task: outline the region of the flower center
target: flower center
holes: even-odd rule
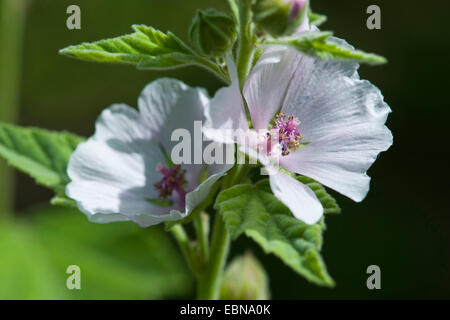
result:
[[[176,165],[170,168],[166,168],[160,163],[156,168],[157,171],[163,175],[162,179],[158,182],[154,184],[155,189],[159,191],[159,198],[165,199],[172,195],[174,191],[178,194],[179,198],[179,205],[183,208],[185,204],[186,191],[184,187],[187,182],[184,177],[187,170],[182,170],[180,165]]]
[[[281,152],[282,156],[287,156],[292,151],[294,151],[300,148],[300,142],[303,138],[300,133],[297,127],[301,124],[298,118],[294,116],[287,116],[283,113],[279,113],[275,118],[275,124],[267,135],[270,142],[274,137],[278,137],[278,142],[281,147]]]

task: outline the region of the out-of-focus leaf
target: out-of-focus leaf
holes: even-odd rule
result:
[[[156,299],[187,296],[192,290],[192,280],[190,272],[171,240],[161,228],[151,228],[143,229],[131,223],[120,223],[103,225],[90,223],[83,215],[75,210],[55,207],[41,207],[26,213],[31,216],[31,223],[4,221],[0,221],[0,299]],[[66,271],[69,265],[78,265],[81,271],[81,290],[68,290],[65,284],[69,275]]]
[[[67,174],[67,165],[71,155],[79,143],[85,139],[75,135],[65,132],[52,132],[47,130],[36,128],[26,128],[8,124],[0,123],[0,155],[7,160],[9,164],[13,166],[34,178],[37,183],[52,189],[58,194],[64,194],[64,190],[65,186],[70,180]]]
[[[34,216],[33,221],[34,231],[42,246],[46,248],[50,260],[55,267],[57,273],[63,280],[62,284],[65,288],[65,281],[68,276],[65,272],[69,265],[77,265],[81,268],[82,289],[69,291],[69,297],[74,298],[105,299],[158,299],[168,297],[176,297],[189,294],[192,288],[191,274],[168,235],[160,227],[155,227],[143,229],[131,223],[125,222],[101,225],[88,222],[84,215],[75,210],[54,207],[33,212]]]
[[[77,204],[75,200],[69,198],[65,195],[64,195],[60,194],[62,195],[57,195],[51,199],[50,203],[55,206],[68,207],[77,208]]]
[[[308,10],[308,17],[310,24],[317,26],[319,26],[325,22],[327,21],[327,16],[321,14],[315,13],[311,10],[311,7],[309,7]]]
[[[26,225],[3,220],[0,223],[0,299],[12,299],[16,300],[31,299],[64,299],[69,298],[69,292],[65,287],[65,280],[57,274],[57,269],[52,265],[44,248],[39,244],[37,239],[31,231],[30,227]]]

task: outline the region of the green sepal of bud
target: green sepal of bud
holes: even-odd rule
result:
[[[220,57],[226,54],[226,52],[232,48],[237,36],[236,27],[234,19],[227,14],[215,9],[207,9],[205,10],[198,10],[189,29],[189,37],[192,44],[196,51],[203,56],[212,57]]]
[[[248,252],[243,255],[234,258],[225,271],[224,279],[221,291],[221,299],[228,300],[266,300],[270,299],[269,281],[267,274],[259,261],[249,252]]]
[[[293,33],[298,29],[306,15],[305,14],[308,7],[308,1],[301,1],[304,3],[300,9],[295,8],[294,0],[257,0],[253,6],[254,18],[255,23],[264,31],[275,37],[289,35]]]

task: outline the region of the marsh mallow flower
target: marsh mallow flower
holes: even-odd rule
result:
[[[323,208],[312,190],[294,178],[291,172],[310,177],[323,184],[356,201],[362,201],[368,192],[370,179],[366,172],[380,152],[387,150],[392,143],[392,134],[384,124],[391,110],[384,101],[380,90],[366,80],[361,80],[357,74],[358,64],[349,62],[316,60],[284,46],[271,46],[266,49],[251,73],[243,89],[243,94],[249,110],[251,123],[249,127],[234,64],[229,58],[228,63],[233,81],[232,86],[219,90],[206,109],[205,135],[215,140],[226,143],[239,143],[242,151],[259,160],[265,167],[270,175],[270,183],[272,191],[292,212],[295,217],[309,224],[317,222],[323,214]],[[230,134],[231,130],[244,133],[240,135]]]
[[[194,132],[194,121],[204,120],[203,109],[210,99],[204,90],[190,87],[179,81],[172,79],[159,79],[149,84],[140,95],[138,102],[139,110],[120,104],[114,105],[104,111],[96,122],[95,134],[76,149],[69,162],[68,173],[71,181],[66,190],[67,195],[76,201],[79,208],[93,222],[105,223],[117,221],[133,221],[142,226],[154,225],[161,222],[181,219],[188,215],[196,206],[205,200],[212,186],[225,172],[229,167],[222,165],[209,166],[183,163],[174,164],[169,158],[172,149],[177,142],[170,139],[174,129],[184,129]]]

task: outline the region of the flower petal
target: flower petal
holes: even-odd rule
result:
[[[85,213],[91,221],[103,223],[130,220],[134,221],[142,226],[146,226],[181,217],[169,213],[169,209],[152,204],[148,200],[157,198],[158,194],[153,185],[160,178],[155,169],[157,164],[166,161],[158,146],[153,143],[148,139],[149,133],[148,129],[140,119],[138,113],[133,109],[124,105],[114,105],[102,113],[97,122],[95,135],[86,142],[79,145],[69,161],[68,174],[72,181],[67,187],[66,191],[68,196],[76,201],[81,211]]]
[[[307,145],[299,150],[280,160],[281,166],[289,170],[310,177],[356,201],[361,201],[366,195],[369,189],[370,178],[365,174],[380,152],[387,150],[392,145],[392,134],[384,124],[391,110],[385,102],[379,89],[367,81],[359,79],[357,72],[358,64],[346,62],[330,62],[312,59],[296,52],[295,55],[288,55],[289,59],[298,62],[298,69],[292,77],[282,110],[286,114],[298,117],[301,122],[299,129]]]
[[[209,173],[209,178],[198,187],[200,175],[204,168],[203,164],[183,164],[188,182],[188,190],[195,189],[187,194],[185,214],[173,209],[174,206],[159,206],[151,200],[159,200],[159,194],[153,185],[162,178],[156,168],[159,163],[166,164],[166,158],[160,147],[162,144],[167,154],[171,154],[172,147],[176,142],[171,141],[172,129],[187,129],[191,135],[190,138],[199,139],[202,143],[201,126],[198,133],[194,133],[194,121],[204,120],[203,109],[209,98],[203,90],[191,88],[178,80],[160,79],[147,86],[139,98],[140,112],[125,105],[114,105],[103,112],[96,123],[96,134],[76,149],[69,162],[68,173],[72,181],[67,187],[66,191],[68,196],[77,201],[78,206],[88,217],[92,221],[102,223],[131,220],[144,227],[162,222],[182,219],[207,197],[210,187],[231,167],[224,165],[215,165],[215,171]],[[178,197],[174,195],[170,200],[174,200]]]
[[[151,140],[151,133],[145,126],[141,116],[137,110],[124,104],[115,104],[103,111],[101,115],[97,120],[95,126],[95,134],[92,138],[98,141],[106,141],[117,138],[117,132],[121,133],[121,140],[126,141],[132,141],[137,139],[146,140],[144,139]]]
[[[171,136],[174,130],[182,128],[188,130],[194,137],[194,121],[205,121],[204,108],[209,101],[208,93],[203,89],[190,87],[177,79],[162,78],[152,82],[144,88],[138,100],[139,109],[142,117],[151,131],[153,138],[164,146],[169,155],[173,147],[177,142],[171,141]]]
[[[234,143],[235,139],[233,130],[241,129],[245,131],[248,130],[248,127],[243,100],[240,92],[239,81],[237,75],[236,67],[230,56],[227,59],[227,64],[232,82],[232,84],[228,87],[220,88],[205,109],[206,121],[204,131],[205,135],[212,140],[224,143]]]
[[[186,179],[188,182],[188,189],[192,190],[198,186],[200,176],[205,168],[204,164],[195,162],[202,159],[195,159],[195,154],[202,152],[206,145],[203,141],[201,127],[197,129],[194,124],[195,120],[204,122],[205,118],[204,114],[206,105],[209,103],[209,96],[205,89],[197,88],[192,88],[180,81],[173,79],[163,78],[155,81],[146,86],[139,98],[138,104],[143,117],[150,127],[154,138],[163,145],[166,152],[170,156],[174,146],[181,142],[177,141],[171,141],[171,136],[175,129],[186,129],[190,132],[191,152],[191,158],[189,163],[182,163],[184,169],[186,169]],[[202,143],[201,151],[196,147]]]
[[[319,221],[323,213],[323,207],[313,191],[307,186],[290,176],[274,168],[267,167],[270,174],[270,183],[272,191],[276,197],[288,207],[296,218],[308,224],[313,224]]]
[[[172,210],[172,214],[177,214],[186,216],[190,214],[194,209],[204,201],[205,201],[208,196],[210,191],[213,186],[219,179],[225,175],[228,170],[232,167],[225,167],[218,173],[213,174],[210,176],[196,188],[192,192],[187,193],[186,198],[186,204],[185,213],[182,213],[176,210]]]
[[[249,76],[244,88],[243,92],[249,108],[253,126],[256,129],[267,129],[270,122],[281,108],[293,73],[296,67],[292,60],[284,57],[291,52],[285,50],[285,46],[271,46],[266,48]]]

